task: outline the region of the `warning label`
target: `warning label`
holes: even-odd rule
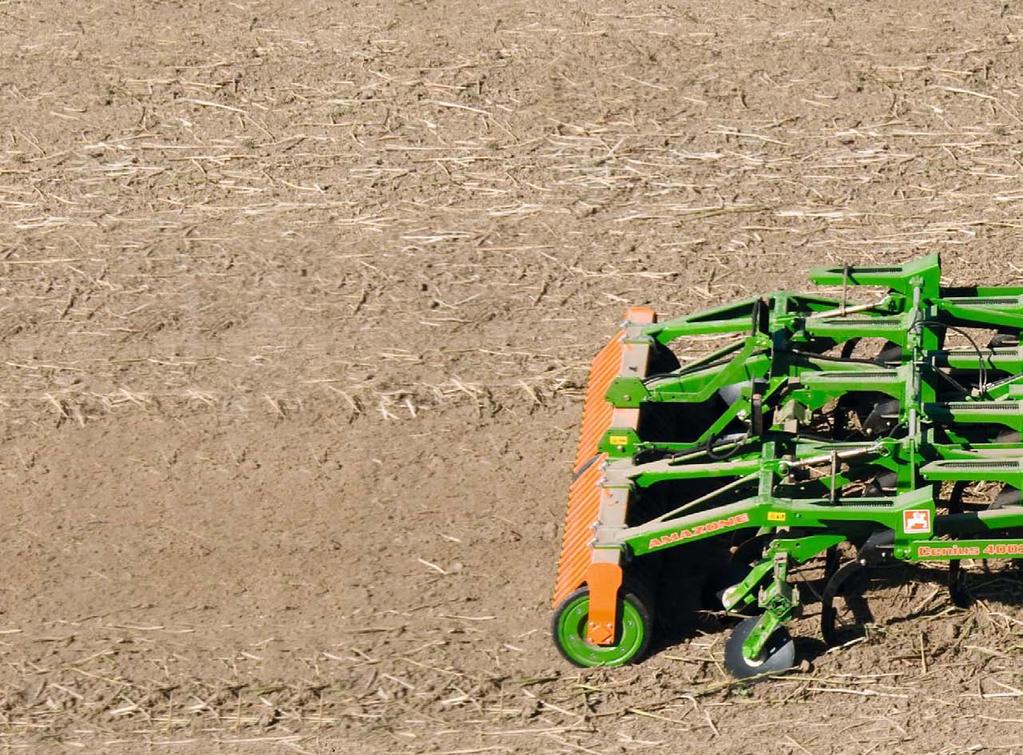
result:
[[[931,520],[931,512],[926,509],[921,510],[907,510],[903,512],[903,531],[907,534],[930,534],[932,529]]]

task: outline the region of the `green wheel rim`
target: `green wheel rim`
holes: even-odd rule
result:
[[[626,599],[620,603],[619,634],[617,642],[611,645],[593,645],[586,640],[586,627],[589,609],[589,595],[581,595],[574,600],[560,613],[557,629],[557,637],[563,651],[570,659],[582,666],[618,666],[628,663],[640,650],[644,645],[646,629],[640,612],[632,602]]]

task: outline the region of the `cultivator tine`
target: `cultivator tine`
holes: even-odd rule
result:
[[[830,266],[813,272],[816,282],[841,288],[841,297],[778,292],[660,322],[645,307],[628,311],[624,327],[594,359],[589,374],[555,589],[554,639],[563,655],[578,666],[617,666],[639,659],[647,649],[654,622],[652,591],[642,583],[643,558],[662,571],[677,567],[695,572],[718,609],[766,609],[738,624],[725,644],[724,667],[738,678],[781,672],[793,666],[795,644],[784,625],[799,614],[800,598],[789,569],[823,558],[826,580],[821,607],[821,630],[829,644],[836,641],[839,624],[856,626],[871,621],[849,580],[887,563],[949,562],[949,588],[957,606],[967,599],[960,560],[1023,559],[1023,286],[942,287],[939,257],[932,255],[900,264]],[[846,296],[854,285],[886,289],[866,303],[852,303]],[[675,546],[689,549],[693,560],[657,559],[657,555]],[[730,548],[736,536],[747,538],[752,547]],[[692,338],[724,342],[708,350]],[[851,548],[856,555],[841,567],[838,559]]]
[[[635,409],[616,409],[605,397],[613,380],[621,375],[627,365],[631,367],[630,375],[642,377],[645,373],[649,345],[629,343],[628,339],[644,326],[655,321],[654,311],[644,307],[633,307],[626,312],[626,328],[616,334],[591,362],[583,409],[582,425],[574,465],[574,479],[570,489],[553,603],[557,605],[582,584],[589,581],[588,574],[592,563],[594,527],[601,518],[602,501],[608,494],[603,487],[604,467],[608,455],[599,451],[600,441],[611,427],[637,429],[639,414]],[[601,578],[600,584],[616,591],[618,586],[613,579]],[[609,571],[605,563],[593,574],[605,574]],[[612,593],[611,627],[613,631],[614,622]],[[605,595],[601,602],[606,610],[607,600]]]

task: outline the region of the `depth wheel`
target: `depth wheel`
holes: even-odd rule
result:
[[[616,667],[640,660],[648,649],[652,633],[653,613],[652,601],[644,590],[635,585],[624,584],[619,592],[618,613],[618,630],[614,643],[609,645],[595,645],[587,641],[587,622],[589,611],[589,589],[584,586],[568,596],[557,609],[552,620],[552,632],[555,644],[564,658],[574,665],[582,667]]]
[[[739,623],[732,631],[726,643],[725,650],[724,665],[731,675],[740,679],[763,674],[778,673],[792,668],[795,664],[795,645],[786,627],[779,627],[772,633],[757,659],[750,661],[744,657],[742,646],[760,619],[751,616]]]

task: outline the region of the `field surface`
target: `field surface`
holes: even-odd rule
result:
[[[871,595],[880,626],[869,641],[826,653],[818,643],[814,603],[795,626],[806,665],[781,681],[734,685],[720,667],[727,624],[701,613],[663,637],[650,660],[625,670],[581,672],[563,663],[548,640],[550,596],[586,369],[628,304],[648,304],[669,315],[780,287],[800,287],[813,264],[897,261],[938,250],[952,283],[1023,281],[1023,15],[1003,3],[594,2],[212,2],[0,0],[0,512],[0,747],[57,750],[555,753],[959,753],[1023,751],[1023,589],[1010,575],[972,570],[973,607],[952,609],[938,569]]]

